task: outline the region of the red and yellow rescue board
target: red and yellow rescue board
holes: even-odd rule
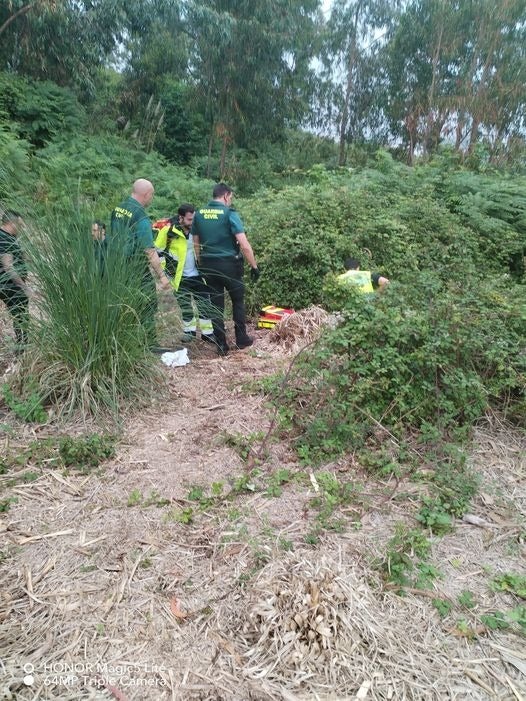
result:
[[[258,319],[257,326],[259,328],[267,328],[272,329],[282,320],[284,316],[289,315],[294,313],[294,309],[283,308],[270,305],[262,308]]]

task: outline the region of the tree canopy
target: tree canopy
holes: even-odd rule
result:
[[[86,109],[99,115],[94,130],[121,131],[148,149],[155,147],[175,162],[188,163],[194,158],[205,159],[207,173],[227,174],[229,158],[240,149],[257,159],[273,145],[283,143],[289,130],[306,129],[330,136],[339,143],[337,163],[346,164],[348,150],[369,145],[391,147],[411,164],[415,157],[427,158],[447,144],[465,159],[483,156],[494,165],[522,166],[525,142],[526,0],[506,0],[500,2],[461,0],[409,0],[405,3],[382,0],[335,0],[325,16],[319,0],[120,0],[11,0],[0,7],[0,66],[7,74],[32,81],[48,81],[71,90]]]

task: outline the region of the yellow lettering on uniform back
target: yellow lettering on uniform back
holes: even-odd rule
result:
[[[216,215],[212,218],[217,218],[219,214],[224,214],[224,210],[222,209],[213,208],[213,209],[207,208],[209,209],[205,208],[199,210],[199,213],[204,215],[207,219],[206,215]]]
[[[125,209],[120,207],[116,207],[114,211],[115,213],[116,218],[124,218],[124,217],[128,218],[132,218],[133,214],[133,213],[128,210]]]

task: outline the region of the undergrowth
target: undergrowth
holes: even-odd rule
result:
[[[87,435],[50,437],[33,441],[24,447],[8,448],[0,463],[0,474],[6,477],[3,483],[4,487],[9,487],[17,483],[37,480],[44,468],[65,470],[72,469],[87,472],[97,468],[115,455],[117,437],[113,435],[92,433]],[[29,472],[19,472],[24,468],[29,468]]]

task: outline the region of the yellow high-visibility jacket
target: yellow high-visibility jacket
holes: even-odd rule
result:
[[[159,231],[154,242],[155,247],[161,259],[161,265],[170,279],[174,291],[178,290],[181,281],[187,253],[187,239],[183,231],[174,224],[168,224]]]
[[[352,285],[357,287],[359,291],[366,294],[374,292],[371,275],[371,271],[359,270],[349,270],[337,277],[340,283],[344,285]]]

